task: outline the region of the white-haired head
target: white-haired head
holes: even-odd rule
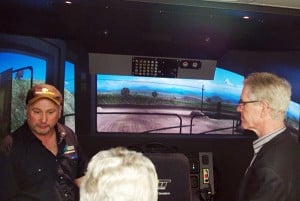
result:
[[[87,171],[80,186],[80,201],[157,201],[158,197],[158,179],[155,167],[154,166],[150,159],[149,159],[141,153],[135,152],[122,147],[118,147],[107,150],[101,151],[94,155],[88,165]]]

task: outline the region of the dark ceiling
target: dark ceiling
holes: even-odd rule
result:
[[[195,1],[172,1],[176,3],[150,3],[146,1],[84,0],[73,0],[73,4],[67,4],[62,0],[0,0],[0,32],[55,38],[78,41],[91,52],[115,53],[124,54],[161,56],[176,57],[218,59],[229,49],[268,50],[300,50],[300,11],[292,9],[285,9],[281,8],[271,9],[264,7],[244,5],[230,5],[223,3],[205,3],[201,0]],[[251,18],[246,20],[241,17],[247,15]]]

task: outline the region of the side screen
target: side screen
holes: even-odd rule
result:
[[[9,69],[5,71],[0,73],[0,123],[1,121],[0,128],[0,140],[6,135],[10,133],[11,118],[9,114],[11,113],[11,106],[12,86],[12,69]]]

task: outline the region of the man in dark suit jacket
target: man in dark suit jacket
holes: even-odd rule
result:
[[[244,81],[244,87],[242,91],[241,98],[237,109],[241,114],[242,128],[254,131],[259,138],[253,142],[254,154],[252,161],[246,171],[237,196],[238,201],[300,201],[300,147],[295,136],[285,127],[284,121],[287,109],[290,103],[291,91],[290,84],[284,79],[270,73],[263,72],[250,74]]]

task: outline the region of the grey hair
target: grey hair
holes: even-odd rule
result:
[[[271,115],[273,119],[277,119],[282,120],[285,118],[286,112],[290,103],[291,97],[291,86],[289,82],[285,79],[278,76],[274,74],[266,72],[256,72],[247,76],[244,82],[244,86],[247,86],[249,88],[251,96],[255,99],[260,101],[264,101],[270,105],[268,106],[272,109]]]

